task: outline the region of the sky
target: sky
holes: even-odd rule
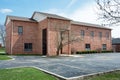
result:
[[[102,22],[98,19],[99,15],[98,17],[99,10],[98,12],[97,6],[95,2],[95,0],[0,0],[0,24],[4,24],[5,23],[6,15],[12,15],[16,16],[29,17],[29,19],[32,15],[34,11],[44,12],[56,14],[69,18],[76,21],[91,23],[96,24],[100,24],[101,26]],[[108,27],[112,28],[112,37],[117,38],[119,37],[120,39],[120,30],[119,26],[110,26]]]

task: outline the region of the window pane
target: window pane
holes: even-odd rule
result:
[[[85,34],[84,30],[81,30],[81,35],[83,38]]]
[[[87,50],[91,50],[90,45],[91,44],[85,44],[86,51]]]
[[[103,44],[102,47],[103,50],[106,50],[106,44]]]
[[[106,33],[106,38],[109,39],[109,32]]]
[[[18,34],[22,34],[23,32],[23,27],[22,26],[18,26]]]
[[[91,32],[91,36],[93,39],[94,36],[94,32],[92,30]]]
[[[32,43],[29,43],[29,49],[32,49]]]
[[[24,50],[27,51],[32,51],[32,43],[24,43]]]

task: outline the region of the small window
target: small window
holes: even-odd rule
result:
[[[81,37],[84,37],[85,33],[84,30],[81,30]]]
[[[101,40],[102,36],[102,32],[99,32],[99,37]]]
[[[91,37],[94,38],[94,31],[91,31]]]
[[[102,50],[106,50],[106,44],[103,44],[102,46]]]
[[[24,43],[24,51],[32,51],[32,43]]]
[[[18,26],[18,34],[21,35],[23,34],[23,26]]]
[[[109,32],[106,32],[106,39],[109,39],[110,35],[109,37]]]
[[[91,50],[90,45],[91,44],[85,44],[85,49],[87,50]]]

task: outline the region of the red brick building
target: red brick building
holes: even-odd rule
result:
[[[57,47],[58,35],[58,26],[62,31],[62,29],[67,31],[67,35],[66,38],[69,41],[70,38],[72,33],[75,33],[75,36],[77,36],[81,37],[81,41],[80,42],[76,42],[69,44],[65,45],[63,49],[63,53],[70,54],[71,54],[71,50],[73,49],[77,51],[94,50],[100,49],[105,50],[110,50],[112,49],[111,44],[111,29],[98,25],[86,23],[81,22],[77,22],[64,17],[53,14],[44,13],[40,12],[34,12],[34,13],[31,18],[20,17],[12,16],[7,16],[5,24],[6,28],[6,52],[9,54],[41,54],[50,56],[55,55],[56,55]]]
[[[120,38],[113,38],[112,41],[113,52],[120,52]]]

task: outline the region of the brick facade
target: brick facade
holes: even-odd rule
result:
[[[5,26],[6,24],[6,52],[9,54],[43,54],[43,46],[44,48],[43,41],[42,42],[43,38],[48,39],[46,41],[46,55],[51,56],[56,55],[57,45],[58,36],[59,32],[59,29],[64,30],[66,30],[66,38],[69,42],[70,37],[73,32],[75,36],[80,36],[81,38],[82,39],[78,42],[76,42],[69,44],[65,45],[63,48],[63,53],[70,54],[71,54],[71,50],[73,49],[77,51],[82,51],[86,50],[85,48],[85,44],[90,44],[90,50],[95,50],[101,48],[102,50],[102,45],[105,44],[106,46],[106,50],[110,50],[112,49],[111,44],[111,29],[106,28],[102,27],[98,27],[94,25],[92,26],[81,24],[76,24],[71,21],[71,20],[58,16],[50,14],[46,14],[40,13],[40,15],[35,12],[32,17],[32,19],[19,17],[11,16],[13,17],[8,16],[6,19]],[[25,46],[24,43],[32,43],[32,51],[26,51],[24,50]],[[19,35],[18,32],[18,26],[22,26],[23,28],[23,34]],[[84,30],[84,38],[82,37],[81,36],[81,30]],[[46,38],[43,35],[43,30],[45,30],[46,28]],[[94,37],[91,37],[90,33],[91,33],[92,30],[94,33]],[[102,36],[100,40],[99,33],[100,31],[102,34]],[[107,38],[106,33],[108,33],[109,34]],[[41,19],[37,20],[39,19],[35,19],[39,17]],[[37,15],[38,17],[35,16]],[[33,20],[34,19],[36,20]]]

